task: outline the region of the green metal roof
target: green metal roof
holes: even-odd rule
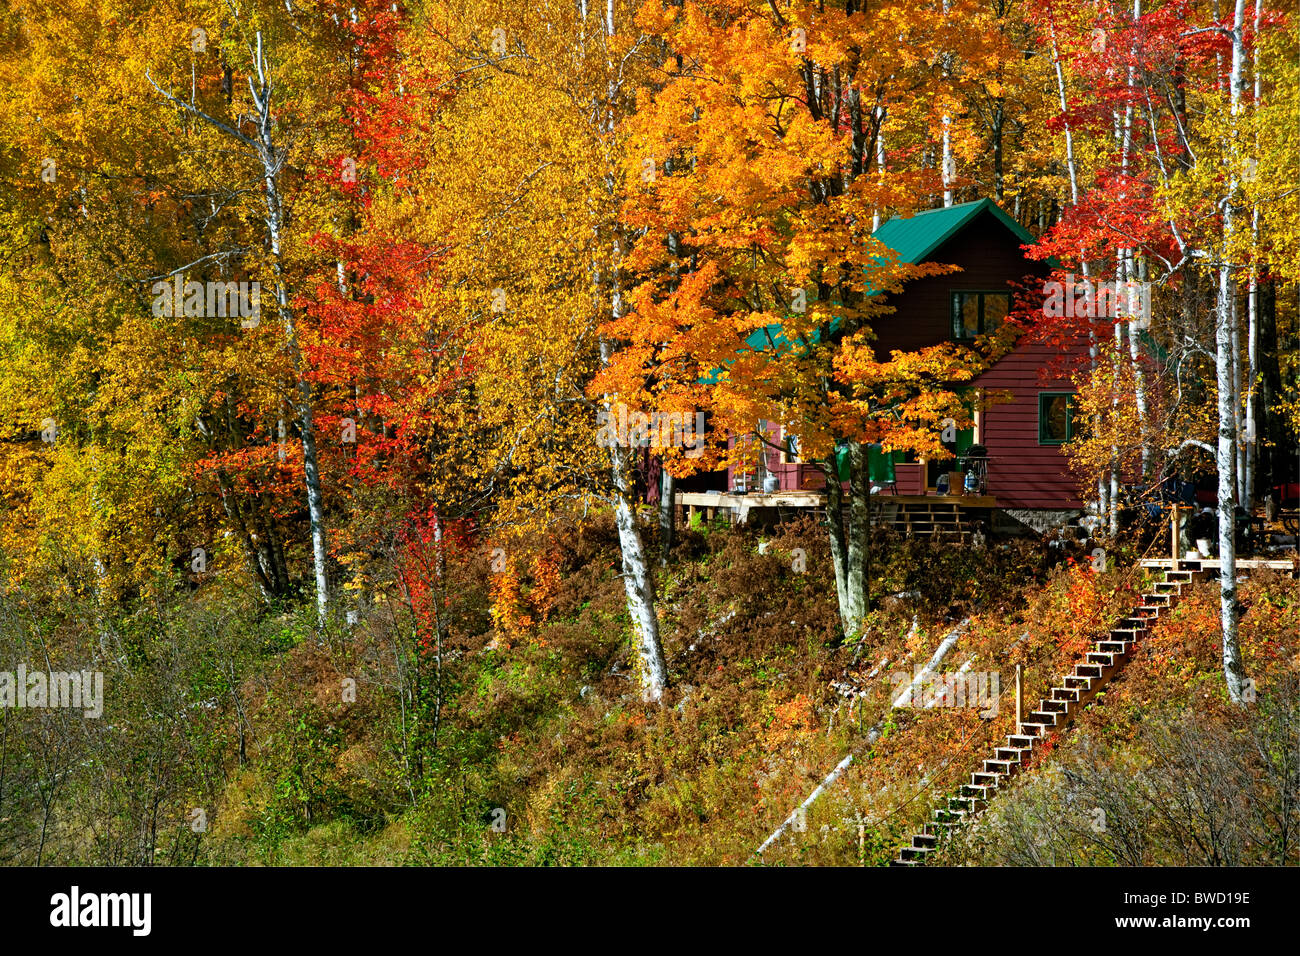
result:
[[[1035,241],[1029,232],[1004,212],[993,200],[986,199],[920,212],[906,218],[896,217],[881,225],[873,235],[896,252],[901,261],[911,264],[919,264],[933,254],[939,247],[982,213],[988,211],[1025,244],[1031,244]]]
[[[920,212],[908,217],[896,217],[881,225],[872,235],[897,253],[900,261],[913,265],[920,264],[933,254],[947,241],[987,210],[1025,244],[1034,244],[1034,237],[991,199],[984,199]],[[754,331],[746,337],[745,344],[750,351],[765,351],[769,344],[769,335],[781,352],[796,346],[783,335],[782,324],[776,323]],[[713,381],[717,374],[715,370],[705,381]],[[820,339],[815,329],[812,336],[814,343]],[[832,325],[833,332],[840,322],[837,318]],[[879,294],[874,290],[869,290],[868,295]]]

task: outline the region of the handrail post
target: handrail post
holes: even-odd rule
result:
[[[1023,684],[1022,665],[1018,663],[1016,666],[1015,677],[1016,715],[1016,732],[1018,736],[1022,733],[1023,715],[1023,707],[1022,703],[1023,695]]]
[[[1171,508],[1171,570],[1176,573],[1179,569],[1179,504],[1175,502]]]

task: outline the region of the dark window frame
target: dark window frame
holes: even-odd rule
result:
[[[1009,315],[1014,304],[1011,291],[1003,289],[951,289],[950,294],[950,334],[953,340],[959,342],[973,342],[976,336],[963,335],[964,326],[961,320],[961,297],[971,295],[977,296],[977,318],[979,329],[976,335],[989,334],[985,316],[985,297],[994,295],[1006,298],[1007,309],[1001,321],[1005,321],[1005,316]]]
[[[1040,391],[1037,398],[1038,438],[1039,445],[1048,446],[1061,446],[1074,439],[1074,416],[1076,392],[1058,391]],[[1045,429],[1044,405],[1046,400],[1054,399],[1062,397],[1067,398],[1065,439],[1057,439],[1048,437]]]

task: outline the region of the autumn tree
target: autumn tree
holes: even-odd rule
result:
[[[707,409],[712,415],[712,443],[723,463],[752,459],[771,437],[758,423],[768,422],[798,436],[802,456],[817,462],[828,480],[827,516],[843,630],[854,634],[869,606],[867,445],[936,454],[940,424],[947,418],[964,426],[970,418],[957,389],[981,368],[981,353],[945,343],[916,353],[876,354],[871,327],[891,314],[884,293],[897,292],[908,278],[945,271],[942,265],[909,266],[870,234],[881,210],[911,211],[916,194],[944,186],[933,165],[879,166],[875,149],[887,103],[901,111],[905,91],[943,92],[929,66],[942,55],[944,37],[935,12],[902,5],[868,13],[853,4],[827,11],[812,5],[754,9],[688,2],[681,7],[646,5],[638,17],[644,28],[661,36],[684,65],[665,64],[669,74],[630,124],[628,175],[641,177],[624,213],[638,240],[628,263],[640,279],[631,296],[633,311],[609,324],[609,334],[627,343],[596,385],[643,410]],[[849,492],[842,492],[837,456],[848,460]],[[904,130],[909,123],[891,113],[890,123]]]

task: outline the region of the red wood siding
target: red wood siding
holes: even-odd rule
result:
[[[979,387],[1011,392],[1014,401],[992,407],[982,415],[980,440],[989,452],[988,493],[996,498],[1000,508],[1080,508],[1079,490],[1060,447],[1038,444],[1038,392],[1043,391],[1074,391],[1067,378],[1044,378],[1044,371],[1063,364],[1060,353],[1038,345],[1020,345],[976,381]],[[961,272],[915,280],[890,300],[897,312],[875,322],[877,356],[884,359],[890,350],[916,350],[951,339],[951,293],[957,291],[998,291],[1035,277],[1046,278],[1048,265],[1026,259],[1017,239],[990,214],[984,213],[930,256],[929,261],[959,265]],[[898,472],[899,493],[923,493],[924,475],[919,466],[898,466],[916,469],[916,477]]]
[[[925,467],[919,463],[896,463],[894,467],[897,494],[906,495],[926,495],[925,472]]]
[[[1018,346],[977,380],[976,384],[985,389],[1011,393],[1013,401],[992,406],[982,414],[980,438],[989,453],[988,492],[997,498],[999,508],[1081,508],[1078,481],[1069,473],[1067,460],[1060,446],[1039,444],[1038,397],[1042,391],[1074,391],[1074,387],[1059,369],[1061,353],[1037,344]],[[1073,351],[1086,353],[1086,348],[1080,346]]]

